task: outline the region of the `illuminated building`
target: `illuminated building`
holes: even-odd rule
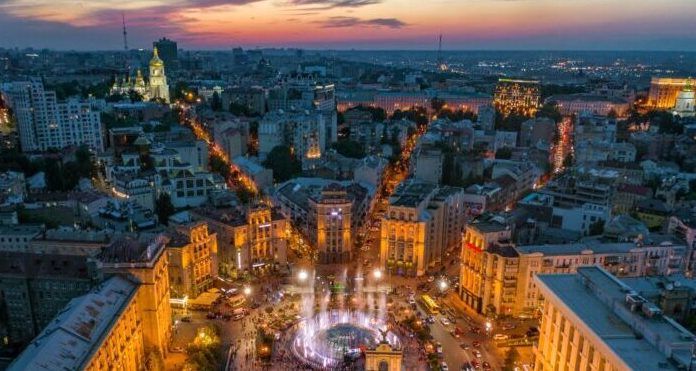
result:
[[[533,116],[536,112],[540,105],[541,94],[539,81],[533,80],[510,79],[500,78],[496,86],[494,97],[494,104],[497,110],[506,116],[514,113],[527,116]]]
[[[545,103],[555,102],[560,113],[564,115],[570,115],[584,113],[588,113],[605,116],[613,113],[619,117],[627,116],[630,106],[629,102],[621,98],[604,97],[597,95],[580,93],[579,94],[556,95],[546,98]]]
[[[157,46],[153,50],[153,56],[149,63],[149,81],[145,82],[144,78],[140,70],[137,70],[135,79],[132,82],[130,76],[120,81],[117,79],[111,89],[111,94],[122,94],[127,96],[132,90],[143,96],[143,100],[148,101],[155,99],[160,99],[166,103],[170,103],[169,89],[165,72],[165,64],[159,56]]]
[[[380,239],[380,265],[393,274],[412,276],[421,276],[429,269],[443,263],[443,257],[447,249],[459,244],[460,238],[466,218],[465,195],[464,190],[456,187],[440,187],[435,184],[409,179],[399,185],[389,200],[388,208],[381,222]]]
[[[309,198],[309,208],[314,211],[310,216],[310,223],[316,227],[316,233],[311,235],[313,244],[317,248],[319,255],[319,262],[325,264],[346,263],[351,261],[352,247],[351,231],[352,202],[348,197],[346,190],[341,185],[333,183],[324,188],[319,195]]]
[[[535,282],[544,298],[539,339],[534,347],[535,371],[558,370],[685,370],[691,367],[694,335],[669,317],[664,316],[661,309],[641,296],[632,288],[599,267],[586,267],[578,270],[577,274],[542,275],[536,277]]]
[[[355,236],[363,225],[372,206],[375,195],[375,187],[364,183],[358,183],[347,181],[336,181],[319,178],[295,178],[278,186],[275,196],[275,204],[279,206],[282,213],[287,216],[300,231],[319,252],[320,260],[327,263],[347,261],[351,257],[352,243],[351,235]]]
[[[473,222],[468,225],[462,243],[460,277],[460,296],[467,305],[479,313],[517,316],[522,315],[535,315],[542,302],[542,297],[532,278],[538,274],[548,274],[571,273],[584,266],[597,265],[620,277],[635,277],[681,273],[681,268],[684,263],[686,249],[684,245],[666,240],[631,242],[618,242],[605,243],[594,240],[574,243],[513,246],[511,242],[512,228],[505,222],[494,217]]]
[[[668,78],[652,77],[648,97],[648,101],[647,105],[650,107],[660,109],[670,109],[674,108],[677,102],[677,96],[687,85],[688,78]]]
[[[303,169],[310,169],[316,166],[326,149],[326,123],[324,115],[320,111],[286,112],[281,110],[267,113],[259,124],[258,134],[259,138],[259,152],[262,158],[269,153],[275,146],[284,145],[290,147],[294,152],[295,156],[302,162]]]
[[[166,357],[171,331],[171,324],[172,316],[170,302],[170,289],[168,269],[168,257],[166,253],[166,239],[164,235],[143,234],[139,235],[124,235],[115,237],[109,245],[103,248],[100,254],[91,260],[93,264],[100,274],[105,277],[113,275],[124,275],[132,277],[141,286],[137,293],[138,312],[137,316],[142,323],[144,344],[146,352],[155,351]]]
[[[402,370],[403,351],[400,349],[394,349],[388,342],[384,341],[378,344],[374,349],[369,349],[365,350],[365,371],[398,371]]]
[[[695,112],[696,97],[696,93],[693,88],[691,79],[687,79],[686,83],[683,89],[677,94],[674,111],[674,114],[678,115],[682,117],[689,117],[694,116]]]
[[[0,91],[3,95],[3,99],[8,102],[16,117],[21,147],[23,152],[44,151],[51,149],[60,149],[73,145],[86,145],[97,152],[104,151],[103,128],[99,111],[94,100],[83,100],[71,98],[63,102],[58,102],[55,91],[46,91],[41,81],[23,82],[13,82],[0,85]]]
[[[145,363],[145,355],[143,327],[138,312],[138,292],[141,286],[122,277],[112,277],[85,295],[71,300],[67,305],[10,365],[8,370],[37,370],[41,369],[86,370],[137,370]]]
[[[180,226],[170,236],[170,240],[167,246],[167,250],[169,261],[169,270],[170,290],[173,296],[179,298],[186,296],[194,298],[212,287],[214,279],[218,273],[218,252],[217,239],[215,233],[209,233],[207,224],[203,221]]]
[[[495,312],[495,303],[503,302],[503,284],[505,284],[505,298],[506,304],[514,294],[509,291],[510,278],[517,276],[517,253],[510,249],[512,230],[506,223],[494,219],[492,220],[478,220],[467,225],[462,240],[460,278],[460,297],[468,306],[480,313]]]
[[[245,271],[258,272],[287,262],[287,219],[275,210],[264,204],[255,204],[245,208],[215,209],[196,209],[191,212],[196,220],[204,220],[217,237],[220,273],[228,275],[240,274]]]

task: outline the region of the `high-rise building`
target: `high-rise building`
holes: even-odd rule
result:
[[[675,107],[679,93],[686,87],[689,79],[685,78],[652,77],[650,86],[647,105],[653,108],[662,109],[671,109]]]
[[[68,146],[85,144],[96,151],[104,151],[103,128],[99,111],[95,108],[93,102],[72,98],[63,102],[59,102],[54,91],[46,91],[40,81],[8,82],[0,86],[3,98],[9,104],[16,116],[19,136],[22,151],[28,152],[35,151],[45,151],[49,149],[61,149]]]
[[[171,291],[174,297],[184,297],[195,298],[213,286],[214,280],[218,273],[218,250],[216,233],[209,233],[207,223],[203,222],[197,222],[179,226],[170,236],[170,240],[167,246],[169,262],[168,268]]]
[[[539,81],[533,80],[529,80],[501,78],[496,85],[494,97],[494,104],[497,110],[506,116],[513,113],[528,116],[533,116],[536,112],[540,105],[541,94]]]
[[[290,147],[296,156],[302,163],[303,169],[313,169],[321,159],[327,147],[326,134],[327,127],[325,117],[320,111],[288,112],[280,110],[267,113],[260,122],[258,130],[259,142],[259,152],[262,157],[268,154],[275,146],[284,145]]]
[[[330,184],[322,190],[318,197],[309,197],[310,209],[314,210],[310,218],[315,220],[311,221],[311,224],[316,226],[317,233],[311,235],[313,237],[313,244],[317,249],[319,253],[319,261],[326,264],[339,263],[346,263],[351,261],[352,251],[351,224],[351,216],[352,202],[348,197],[346,190],[338,184]]]
[[[176,63],[178,58],[178,53],[177,42],[163,37],[157,41],[153,42],[153,49],[157,49],[161,58],[167,66],[173,67]]]
[[[559,370],[682,370],[692,368],[695,336],[671,318],[664,316],[662,310],[654,303],[648,301],[627,285],[599,267],[582,267],[574,274],[536,275],[535,281],[544,299],[541,322],[539,328],[539,339],[534,347],[535,361],[534,371]]]
[[[7,370],[49,370],[139,370],[145,362],[144,324],[138,314],[138,293],[142,286],[127,279],[116,276],[107,280],[85,295],[72,299],[48,325],[14,361]]]
[[[380,265],[390,273],[413,276],[420,276],[443,262],[446,250],[458,245],[466,217],[463,189],[452,187],[439,187],[435,184],[409,179],[399,185],[389,200],[388,208],[381,222]]]
[[[147,352],[154,350],[163,355],[167,354],[169,341],[171,333],[171,322],[170,289],[168,269],[168,256],[165,252],[167,238],[163,235],[142,234],[137,236],[133,235],[124,235],[114,238],[108,246],[104,247],[98,256],[91,260],[92,264],[101,276],[122,275],[131,276],[142,288],[137,292],[138,311],[138,318],[142,321],[144,345]]]
[[[262,272],[274,266],[287,263],[287,219],[276,210],[264,204],[257,204],[246,208],[210,209],[193,209],[192,214],[194,219],[204,221],[208,224],[208,228],[213,231],[217,239],[220,273],[229,276],[237,276],[246,271],[257,272]]]

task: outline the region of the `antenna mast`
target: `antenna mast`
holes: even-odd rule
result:
[[[123,34],[124,51],[128,51],[127,37],[127,33],[125,19],[125,15],[122,11]]]
[[[442,39],[443,37],[441,33],[439,36],[438,50],[437,53],[437,62],[436,60],[437,65],[436,68],[441,71],[445,71],[449,68],[448,67],[444,62],[442,58]]]

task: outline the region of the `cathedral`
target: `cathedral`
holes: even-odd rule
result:
[[[117,78],[111,90],[111,94],[127,94],[131,91],[135,91],[142,95],[144,101],[149,101],[153,99],[160,98],[166,103],[170,102],[168,86],[164,68],[164,63],[159,57],[156,46],[153,51],[153,56],[149,63],[149,81],[146,82],[140,70],[137,70],[136,76],[133,81],[130,76],[120,81]]]
[[[683,117],[692,117],[696,115],[696,111],[695,107],[696,103],[696,93],[693,88],[691,78],[687,78],[685,86],[682,91],[679,92],[676,98],[676,103],[674,109],[674,114]]]

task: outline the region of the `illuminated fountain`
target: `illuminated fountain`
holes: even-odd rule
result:
[[[365,290],[362,277],[359,272],[354,284],[352,300],[348,302],[343,292],[335,288],[345,288],[347,272],[343,271],[328,290],[324,287],[309,291],[302,297],[302,312],[305,319],[296,325],[294,337],[292,341],[292,351],[294,356],[316,369],[330,369],[348,360],[355,360],[361,355],[361,351],[374,348],[381,342],[386,341],[394,348],[401,348],[399,337],[389,330],[386,320],[386,294]],[[315,306],[315,298],[319,298],[317,313],[313,313]]]

